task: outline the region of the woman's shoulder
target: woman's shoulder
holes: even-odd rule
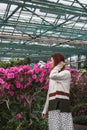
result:
[[[71,73],[67,68],[63,71],[66,73],[72,74]]]
[[[64,75],[68,75],[71,76],[71,72],[69,70],[65,69],[60,72],[64,73]]]
[[[65,69],[65,73],[71,77],[71,72],[69,70]]]

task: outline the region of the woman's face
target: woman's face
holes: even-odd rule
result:
[[[51,56],[50,63],[51,68],[54,68],[54,60]]]

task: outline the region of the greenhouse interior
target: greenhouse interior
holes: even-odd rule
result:
[[[36,80],[37,73],[38,73],[38,77],[42,75],[39,74],[43,71],[38,67],[41,65],[45,72],[47,69],[47,71],[44,75],[45,79],[49,74],[49,69],[43,66],[50,61],[51,55],[58,52],[64,55],[66,64],[72,74],[73,83],[70,85],[76,87],[71,87],[71,102],[73,117],[75,117],[74,122],[78,124],[78,120],[82,122],[77,126],[75,124],[75,130],[87,130],[87,0],[0,0],[0,107],[1,105],[0,112],[0,126],[1,130],[48,130],[47,119],[43,121],[41,117],[41,113],[45,99],[46,93],[47,88],[43,86],[47,86],[47,79],[41,80],[38,79]],[[34,74],[30,80],[27,74],[31,74],[30,70],[33,71],[34,69]],[[39,70],[36,74],[35,64]],[[80,129],[80,124],[85,127]],[[34,89],[33,86],[38,86]],[[20,86],[23,85],[24,89]],[[41,89],[39,88],[41,83]],[[39,77],[41,79],[44,77]],[[26,74],[24,73],[26,70]],[[75,99],[76,101],[74,105]],[[24,107],[22,106],[24,103]],[[17,88],[13,87],[16,86]],[[39,66],[36,65],[39,64]],[[83,86],[83,88],[80,87]]]

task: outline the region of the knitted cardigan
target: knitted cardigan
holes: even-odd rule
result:
[[[66,69],[62,71],[61,70],[63,66],[62,65],[58,65],[52,69],[49,76],[49,87],[46,100],[44,108],[42,113],[45,114],[48,112],[49,102],[49,101],[57,99],[65,99],[69,100],[70,87],[71,73]]]

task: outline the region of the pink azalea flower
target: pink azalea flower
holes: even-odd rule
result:
[[[4,84],[5,83],[3,79],[1,77],[0,79],[0,84]]]
[[[6,75],[9,71],[9,70],[8,67],[5,71]]]
[[[80,71],[74,68],[67,68],[67,71],[68,69],[71,73],[75,72],[79,72]]]
[[[40,69],[39,68],[35,68],[35,72],[38,73],[40,72]]]
[[[28,70],[32,68],[28,65],[24,65],[23,68],[23,69],[27,69]]]
[[[24,95],[20,95],[20,99],[24,99]]]
[[[4,86],[4,88],[8,89],[6,90],[10,89],[10,86],[12,86],[8,83],[7,82]]]
[[[14,73],[8,73],[7,76],[8,79],[13,79],[14,77]]]
[[[25,108],[27,104],[26,102],[26,100],[23,105],[24,105]]]
[[[33,76],[32,74],[32,78],[35,79],[38,77],[34,74]]]
[[[12,91],[7,92],[12,96],[14,95],[14,92]]]
[[[18,72],[18,70],[19,68],[15,66],[10,68],[10,72]]]
[[[47,89],[49,88],[47,84],[45,87],[44,85],[44,90],[49,90]]]
[[[19,68],[18,72],[21,72],[23,69],[24,68]]]
[[[29,71],[31,75],[32,74],[34,73],[34,72],[33,68],[32,70]]]
[[[45,68],[49,68],[50,70],[50,61],[49,61],[45,64]]]
[[[5,72],[5,69],[4,68],[0,68],[0,72],[3,73]]]
[[[41,75],[39,76],[44,77],[46,73],[47,72],[42,71]]]
[[[22,119],[22,116],[19,112],[16,116],[20,119],[21,117]]]
[[[32,78],[28,78],[28,82],[31,83],[32,82]]]
[[[21,88],[21,83],[17,81],[16,82],[16,86],[17,88]]]
[[[34,81],[39,82],[39,78],[38,78]]]
[[[23,88],[25,89],[31,85],[31,83],[26,83]]]
[[[35,64],[34,69],[35,72],[38,73],[40,72],[40,69],[38,64]]]
[[[43,77],[39,79],[39,80],[41,84],[44,80],[44,79]]]

